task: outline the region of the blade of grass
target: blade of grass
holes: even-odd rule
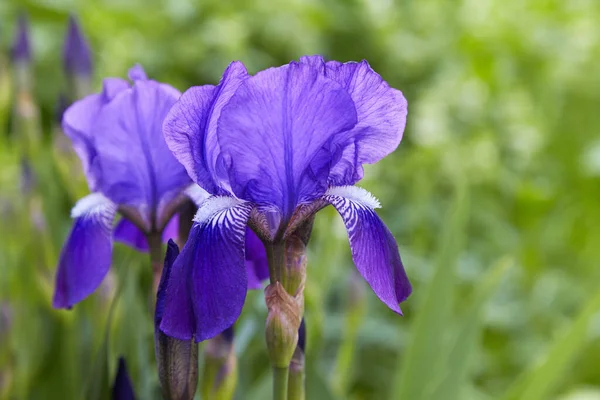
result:
[[[440,355],[447,351],[444,343],[450,316],[455,283],[455,265],[465,236],[465,227],[468,217],[468,198],[466,184],[457,183],[453,200],[447,213],[446,222],[443,229],[439,250],[436,258],[434,275],[425,292],[425,298],[420,307],[415,319],[411,340],[405,355],[399,358],[400,363],[391,399],[420,399],[431,390],[433,382],[439,382],[438,373],[441,367]]]
[[[433,400],[443,399],[448,400],[459,399],[463,389],[466,383],[472,359],[477,347],[481,331],[482,313],[485,304],[494,293],[502,278],[513,264],[513,260],[507,257],[501,259],[493,265],[485,275],[472,298],[472,306],[460,322],[454,345],[446,360],[446,375],[433,392],[429,398]]]
[[[527,372],[510,387],[506,394],[502,399],[507,400],[525,399],[530,400],[540,400],[547,399],[560,381],[563,374],[586,344],[586,336],[589,331],[589,325],[600,310],[600,291],[595,291],[588,299],[575,319],[569,323],[562,335],[557,338],[546,353],[547,355],[543,360]]]

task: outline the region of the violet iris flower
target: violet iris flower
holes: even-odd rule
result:
[[[244,265],[244,239],[249,224],[266,244],[281,242],[322,208],[331,203],[339,212],[347,229],[354,263],[377,296],[392,310],[401,314],[399,304],[411,294],[411,286],[405,273],[394,237],[374,211],[380,204],[369,192],[353,185],[363,177],[362,164],[376,162],[395,150],[401,140],[406,121],[407,103],[401,92],[390,87],[365,61],[357,63],[324,62],[320,56],[310,56],[277,68],[271,68],[250,76],[241,62],[234,62],[226,69],[219,85],[194,87],[185,92],[166,117],[163,128],[167,144],[195,182],[212,194],[199,208],[188,241],[174,264],[166,294],[165,309],[160,327],[166,334],[181,339],[205,340],[218,334],[235,322],[244,304],[248,277]]]
[[[148,251],[148,235],[161,235],[164,242],[177,235],[177,218],[174,214],[182,203],[190,200],[199,205],[209,194],[191,182],[185,169],[177,160],[166,145],[161,126],[167,113],[180,96],[180,92],[168,85],[148,79],[141,66],[135,65],[128,73],[133,85],[120,78],[104,79],[102,92],[88,96],[76,102],[66,110],[63,119],[63,129],[81,160],[92,193],[78,201],[71,213],[75,222],[59,258],[53,305],[58,308],[69,308],[89,295],[99,286],[111,265],[113,238],[141,251]],[[254,280],[248,284],[255,289],[268,274],[265,249],[259,239],[251,234],[247,236],[248,248],[248,267]],[[123,217],[114,229],[112,224],[117,212]]]
[[[142,250],[147,249],[146,235],[161,233],[168,237],[176,235],[176,221],[168,224],[185,193],[201,198],[205,193],[198,188],[191,192],[191,181],[182,165],[175,159],[165,143],[161,128],[164,117],[181,94],[171,86],[148,79],[141,66],[137,65],[128,72],[133,85],[120,78],[104,79],[102,92],[90,95],[76,102],[65,111],[62,125],[82,163],[91,193],[77,202],[71,213],[74,220],[73,227],[60,255],[53,304],[56,308],[69,308],[89,295],[97,288],[108,271],[111,263],[113,240],[113,221],[117,212],[123,217],[116,229],[116,238]]]

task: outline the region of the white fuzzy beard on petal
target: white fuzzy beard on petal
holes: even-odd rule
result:
[[[214,215],[220,212],[228,209],[245,203],[245,202],[236,198],[229,196],[213,196],[204,201],[201,205],[193,219],[194,222],[201,224],[205,222],[210,220]]]
[[[368,207],[372,209],[381,208],[381,205],[379,201],[376,197],[366,190],[360,187],[348,185],[346,186],[338,186],[330,187],[325,194],[325,196],[331,195],[332,196],[339,196],[351,200],[364,206]]]
[[[77,202],[71,211],[71,218],[78,218],[85,215],[89,215],[100,214],[110,212],[114,213],[117,207],[116,204],[100,193],[96,192],[88,195],[77,201]]]

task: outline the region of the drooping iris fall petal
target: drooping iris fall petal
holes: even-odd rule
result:
[[[382,302],[394,311],[401,314],[399,303],[407,299],[412,289],[399,255],[397,243],[389,230],[373,210],[379,207],[379,202],[369,193],[364,189],[352,186],[331,188],[323,198],[337,209],[347,229],[353,260],[358,270]]]
[[[199,209],[187,242],[173,265],[166,292],[165,308],[160,328],[167,335],[183,340],[189,340],[194,336],[197,341],[202,341],[215,336],[235,323],[241,312],[247,292],[247,276],[244,250],[246,227],[252,206],[230,197],[213,197],[205,202]]]
[[[110,267],[112,255],[112,224],[116,211],[116,205],[100,194],[91,194],[78,202],[72,212],[72,216],[75,220],[70,234],[60,256],[56,278],[53,306],[57,308],[69,308],[89,295],[99,286]]]

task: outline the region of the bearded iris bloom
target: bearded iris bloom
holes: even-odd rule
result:
[[[239,315],[245,300],[248,276],[244,267],[244,242],[248,224],[259,235],[265,244],[280,243],[311,219],[318,210],[330,204],[337,209],[347,229],[354,263],[377,296],[393,311],[401,313],[399,304],[409,296],[411,287],[402,264],[395,239],[374,210],[380,206],[378,201],[365,190],[353,185],[363,177],[363,164],[376,162],[395,150],[401,140],[406,121],[407,103],[401,92],[390,87],[365,61],[358,63],[325,62],[320,56],[313,56],[276,68],[270,68],[250,77],[241,62],[234,62],[226,69],[219,85],[194,87],[185,92],[164,121],[165,140],[176,158],[183,164],[193,180],[212,195],[200,206],[188,241],[175,263],[166,293],[165,309],[160,328],[168,335],[182,339],[194,337],[199,341],[215,336],[233,324]]]
[[[66,110],[63,119],[63,130],[72,141],[74,149],[81,160],[91,194],[78,201],[70,214],[74,219],[73,227],[60,255],[53,304],[56,308],[69,308],[92,293],[101,282],[108,271],[111,263],[113,240],[113,221],[118,211],[123,217],[116,230],[117,238],[138,248],[147,249],[147,236],[164,233],[170,237],[174,229],[165,229],[183,195],[190,186],[191,182],[184,168],[173,156],[167,147],[161,131],[163,119],[181,94],[171,86],[148,79],[141,66],[135,66],[128,72],[133,85],[121,78],[108,78],[104,80],[102,92],[88,96],[76,102]]]
[[[162,131],[162,122],[181,93],[169,85],[148,79],[141,66],[137,65],[128,72],[133,85],[120,78],[104,79],[102,92],[88,96],[69,107],[63,116],[63,130],[72,141],[74,149],[81,160],[91,194],[78,201],[71,213],[74,223],[59,260],[53,304],[56,308],[69,308],[92,293],[102,281],[111,265],[113,238],[141,251],[148,251],[150,238],[161,238],[165,242],[171,237],[177,237],[177,216],[173,217],[179,206],[190,199],[198,205],[209,195],[192,182],[185,169],[176,159],[167,146]],[[250,285],[257,287],[267,274],[265,249],[259,239],[248,235],[248,266],[255,279]],[[118,212],[123,217],[113,229],[113,220]]]

